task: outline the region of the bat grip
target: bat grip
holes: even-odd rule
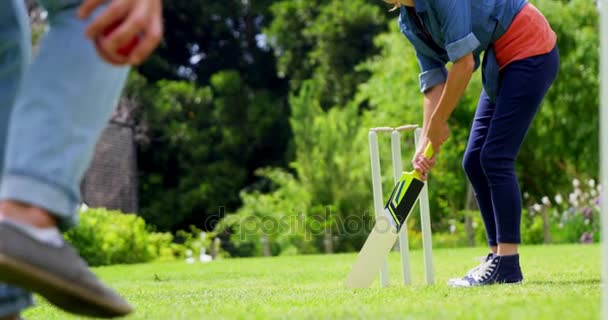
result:
[[[424,152],[424,156],[429,159],[433,157],[434,153],[434,150],[431,143],[429,142]]]

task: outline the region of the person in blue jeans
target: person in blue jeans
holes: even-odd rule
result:
[[[545,95],[555,79],[559,68],[559,56],[556,44],[556,36],[544,16],[532,5],[525,0],[384,0],[400,10],[399,23],[401,31],[413,45],[422,72],[419,77],[421,90],[424,95],[423,140],[412,162],[425,180],[436,160],[425,158],[422,151],[430,143],[438,154],[442,145],[449,137],[448,118],[460,100],[475,69],[482,65],[483,87],[476,111],[463,161],[464,170],[473,187],[485,226],[490,252],[482,263],[468,272],[463,277],[451,279],[447,284],[459,287],[468,287],[501,283],[518,283],[523,280],[518,253],[522,205],[520,188],[515,173],[515,161],[521,145]],[[452,66],[449,73],[444,65],[450,62]],[[479,60],[481,52],[485,52],[483,61]]]
[[[60,232],[69,228],[77,222],[76,209],[80,202],[79,185],[92,156],[95,144],[115,107],[126,79],[129,65],[139,64],[155,49],[162,37],[162,10],[160,0],[39,0],[48,12],[49,28],[42,39],[37,53],[32,59],[28,17],[23,0],[2,0],[0,4],[0,165],[2,169],[0,183],[0,320],[18,319],[21,311],[32,305],[31,291],[41,294],[52,303],[69,312],[102,317],[122,316],[132,311],[131,306],[97,279],[71,246],[65,243]],[[137,45],[126,56],[118,53],[134,36],[139,38]],[[115,25],[113,33],[106,32]]]

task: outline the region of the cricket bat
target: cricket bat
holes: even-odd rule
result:
[[[377,219],[375,224],[365,243],[358,255],[354,265],[345,282],[345,286],[349,288],[367,288],[371,285],[378,274],[384,260],[398,238],[398,233],[402,226],[406,225],[406,220],[413,208],[424,186],[424,182],[421,180],[420,173],[414,170],[410,172],[404,172],[392,192],[381,215]],[[430,142],[423,154],[428,158],[433,157],[433,149]]]

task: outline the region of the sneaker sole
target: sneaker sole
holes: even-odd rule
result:
[[[458,281],[450,281],[454,279],[450,279],[447,284],[448,287],[455,288],[469,288],[486,286],[503,285],[521,285],[523,284],[523,280],[516,282],[497,282],[490,284],[473,286],[459,285]]]
[[[0,281],[6,282],[39,294],[46,298],[49,302],[66,311],[77,314],[102,318],[112,318],[126,315],[132,312],[133,308],[127,304],[118,304],[114,301],[105,297],[100,297],[99,294],[68,281],[60,278],[44,270],[21,262],[1,254],[0,255]]]

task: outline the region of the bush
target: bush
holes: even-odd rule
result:
[[[523,244],[544,244],[544,232],[543,221],[542,217],[538,215],[530,214],[527,210],[523,210],[522,214],[521,231],[521,239]]]
[[[572,188],[565,197],[558,193],[552,198],[546,196],[536,203],[530,202],[530,214],[524,215],[535,222],[533,225],[539,230],[541,241],[536,243],[542,243],[542,234],[543,230],[542,219],[542,215],[546,213],[548,221],[551,243],[583,243],[598,242],[600,233],[600,219],[599,196],[602,190],[602,186],[597,184],[594,179],[582,179],[574,178],[572,181]]]
[[[65,234],[66,239],[77,249],[82,257],[92,266],[96,266],[116,264],[126,264],[148,262],[157,258],[168,259],[175,257],[172,234],[164,233],[153,233],[149,232],[143,219],[133,214],[125,214],[118,211],[111,211],[104,209],[88,209],[80,214],[81,221],[79,225]]]
[[[449,224],[449,231],[445,232],[433,232],[433,242],[435,247],[461,247],[473,245],[476,246],[487,246],[487,237],[483,221],[480,212],[476,210],[463,210],[458,212],[457,219],[452,219],[448,220]],[[531,215],[525,208],[522,213],[521,232],[522,243],[527,244],[542,244],[544,240],[543,229],[543,224],[542,217],[533,213]],[[464,222],[467,215],[471,220],[471,235],[467,234],[466,227]]]
[[[151,254],[154,260],[161,261],[171,261],[177,258],[184,258],[186,249],[185,246],[180,244],[174,243],[174,236],[170,233],[150,233],[148,239],[148,250]]]

